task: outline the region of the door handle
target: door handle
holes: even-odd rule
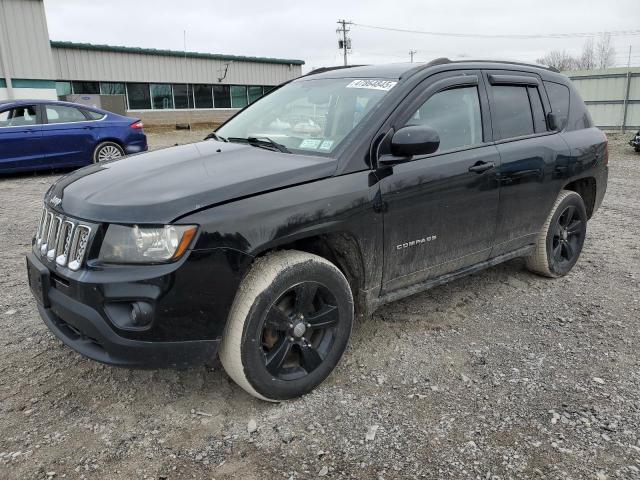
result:
[[[495,163],[491,161],[489,162],[482,161],[478,161],[473,165],[468,168],[469,172],[481,173],[495,167]]]

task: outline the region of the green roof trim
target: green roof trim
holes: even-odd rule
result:
[[[264,57],[256,57],[218,54],[195,52],[189,52],[148,48],[117,46],[97,44],[69,42],[65,41],[51,41],[50,43],[52,48],[61,48],[110,52],[140,54],[161,56],[165,56],[209,59],[227,61],[240,61],[262,63],[293,65],[304,65],[305,61],[296,59],[284,59]]]

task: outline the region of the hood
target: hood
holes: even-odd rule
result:
[[[336,159],[283,153],[241,144],[225,143],[210,140],[136,155],[94,165],[78,170],[58,180],[47,193],[45,202],[71,216],[97,222],[166,224],[190,212],[234,199],[331,176],[336,168]]]

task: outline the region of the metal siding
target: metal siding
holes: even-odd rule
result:
[[[622,116],[623,106],[622,104],[594,104],[588,105],[588,109],[591,115],[595,125],[610,126],[620,125]]]
[[[218,79],[223,73],[226,62],[214,59],[192,58],[117,52],[108,52],[61,48],[52,48],[54,61],[57,66],[57,79],[66,80],[92,80],[159,83],[202,83],[207,84],[218,83]],[[234,61],[230,63],[227,76],[222,84],[276,85],[301,75],[301,66],[262,63],[243,61]]]
[[[626,123],[627,125],[632,126],[636,128],[640,128],[640,104],[629,104],[628,107]]]
[[[51,52],[44,8],[42,0],[0,0],[0,14],[3,18],[0,27],[0,40],[6,47],[6,52],[10,71],[13,78],[37,79],[55,79],[55,69]]]
[[[623,99],[626,86],[626,78],[620,77],[613,78],[593,79],[574,79],[573,83],[580,94],[583,100],[587,101],[598,100],[616,100]]]

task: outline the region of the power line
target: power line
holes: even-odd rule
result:
[[[351,23],[352,25],[364,28],[396,32],[448,37],[471,38],[504,39],[529,39],[552,38],[581,38],[598,36],[604,32],[584,32],[568,33],[546,34],[483,34],[463,33],[439,32],[416,30],[371,25],[355,23]],[[625,30],[623,31],[607,31],[606,33],[612,36],[636,36],[640,35],[640,30]]]

